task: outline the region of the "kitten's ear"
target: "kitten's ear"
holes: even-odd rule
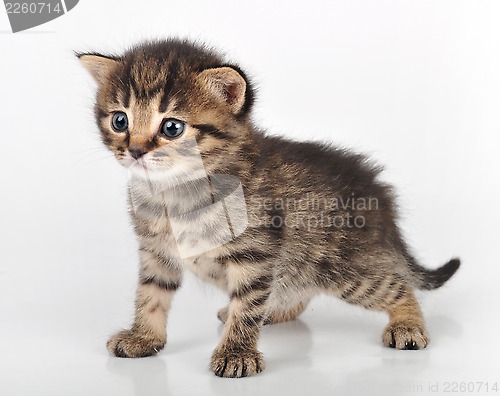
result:
[[[82,64],[92,76],[99,86],[102,86],[113,69],[119,62],[116,58],[108,57],[103,55],[97,54],[76,54]]]
[[[241,72],[232,67],[227,66],[223,67],[207,69],[199,73],[198,77],[201,84],[207,88],[216,98],[225,103],[230,107],[231,111],[235,114],[241,113],[242,110],[246,105],[247,100],[250,100],[246,79],[243,77]]]

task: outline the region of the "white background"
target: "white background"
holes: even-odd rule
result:
[[[500,3],[496,1],[383,0],[306,1],[112,1],[82,0],[68,15],[24,33],[12,34],[5,13],[0,11],[0,183],[0,395],[301,395],[400,394],[427,392],[429,384],[443,392],[448,381],[500,383],[498,255],[500,185],[499,181],[500,71]],[[267,359],[267,371],[255,377],[237,380],[219,379],[208,370],[209,359],[222,331],[215,312],[226,303],[226,297],[210,286],[189,278],[176,298],[168,327],[169,339],[166,349],[154,358],[127,360],[110,357],[104,347],[108,336],[131,322],[137,271],[136,243],[127,219],[125,199],[126,173],[100,144],[91,113],[95,86],[72,54],[73,49],[120,52],[141,39],[176,35],[200,39],[225,51],[253,76],[259,90],[255,119],[260,126],[295,139],[327,140],[368,153],[387,168],[383,178],[395,184],[400,198],[401,225],[417,257],[428,267],[435,267],[458,255],[464,264],[454,279],[440,290],[420,295],[433,343],[424,351],[397,351],[384,348],[379,339],[387,318],[328,298],[318,298],[298,321],[264,329],[260,346]]]

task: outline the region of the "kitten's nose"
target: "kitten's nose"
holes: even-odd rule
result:
[[[146,150],[140,148],[130,147],[128,150],[131,156],[136,160],[143,156],[146,152]]]

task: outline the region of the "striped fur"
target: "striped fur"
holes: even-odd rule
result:
[[[383,344],[400,349],[422,349],[430,342],[413,289],[434,289],[445,283],[459,267],[457,259],[435,271],[426,270],[410,255],[396,224],[395,206],[391,188],[377,179],[380,170],[363,156],[326,145],[294,142],[265,135],[254,126],[251,118],[254,90],[250,81],[237,65],[228,63],[217,53],[200,45],[178,40],[168,40],[142,44],[119,56],[79,54],[81,61],[94,77],[99,87],[95,108],[96,120],[104,143],[124,166],[136,168],[129,185],[132,222],[139,241],[141,262],[134,323],[131,328],[115,335],[108,342],[109,351],[119,357],[141,357],[157,353],[166,343],[166,320],[173,296],[181,284],[183,271],[189,270],[228,293],[229,305],[218,313],[225,325],[222,338],[213,355],[210,367],[217,376],[241,378],[264,370],[264,362],[257,345],[261,326],[266,323],[278,323],[296,318],[306,307],[311,298],[320,293],[336,296],[349,303],[388,313],[390,322],[383,335]],[[174,237],[172,211],[179,214],[191,213],[215,202],[212,188],[198,171],[197,157],[209,175],[219,174],[236,176],[241,183],[246,199],[248,226],[243,234],[220,246],[187,258],[180,258],[179,244],[195,247],[210,242],[218,233],[213,224],[220,219],[208,212],[202,220],[179,215],[175,224],[180,228],[178,241]],[[166,117],[185,121],[186,128],[182,136],[170,140],[161,134],[160,125]],[[334,198],[344,201],[355,196],[376,199],[377,207],[368,209],[354,205],[335,207],[324,204]],[[118,133],[111,128],[112,114],[117,111],[125,112],[129,119],[129,131]],[[362,217],[365,223],[361,226],[317,224],[319,214],[342,221]],[[156,175],[161,175],[171,187],[169,194],[150,194],[157,184]],[[145,153],[139,160],[132,158],[130,150]],[[307,196],[306,205],[289,205],[290,201],[299,202]],[[179,182],[186,182],[187,188],[177,188]]]

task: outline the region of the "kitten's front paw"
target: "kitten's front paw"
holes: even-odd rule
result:
[[[257,351],[245,351],[233,352],[216,350],[212,357],[210,368],[218,377],[237,378],[251,376],[261,372],[265,367],[263,358],[261,353]]]
[[[160,341],[150,336],[145,335],[129,330],[123,330],[112,336],[107,343],[107,347],[110,353],[118,357],[127,358],[135,358],[151,356],[162,350],[165,345],[165,341]]]
[[[385,346],[398,349],[407,350],[425,349],[429,342],[429,338],[425,330],[422,326],[414,325],[410,325],[403,323],[390,323],[386,328],[383,335],[383,342]]]

